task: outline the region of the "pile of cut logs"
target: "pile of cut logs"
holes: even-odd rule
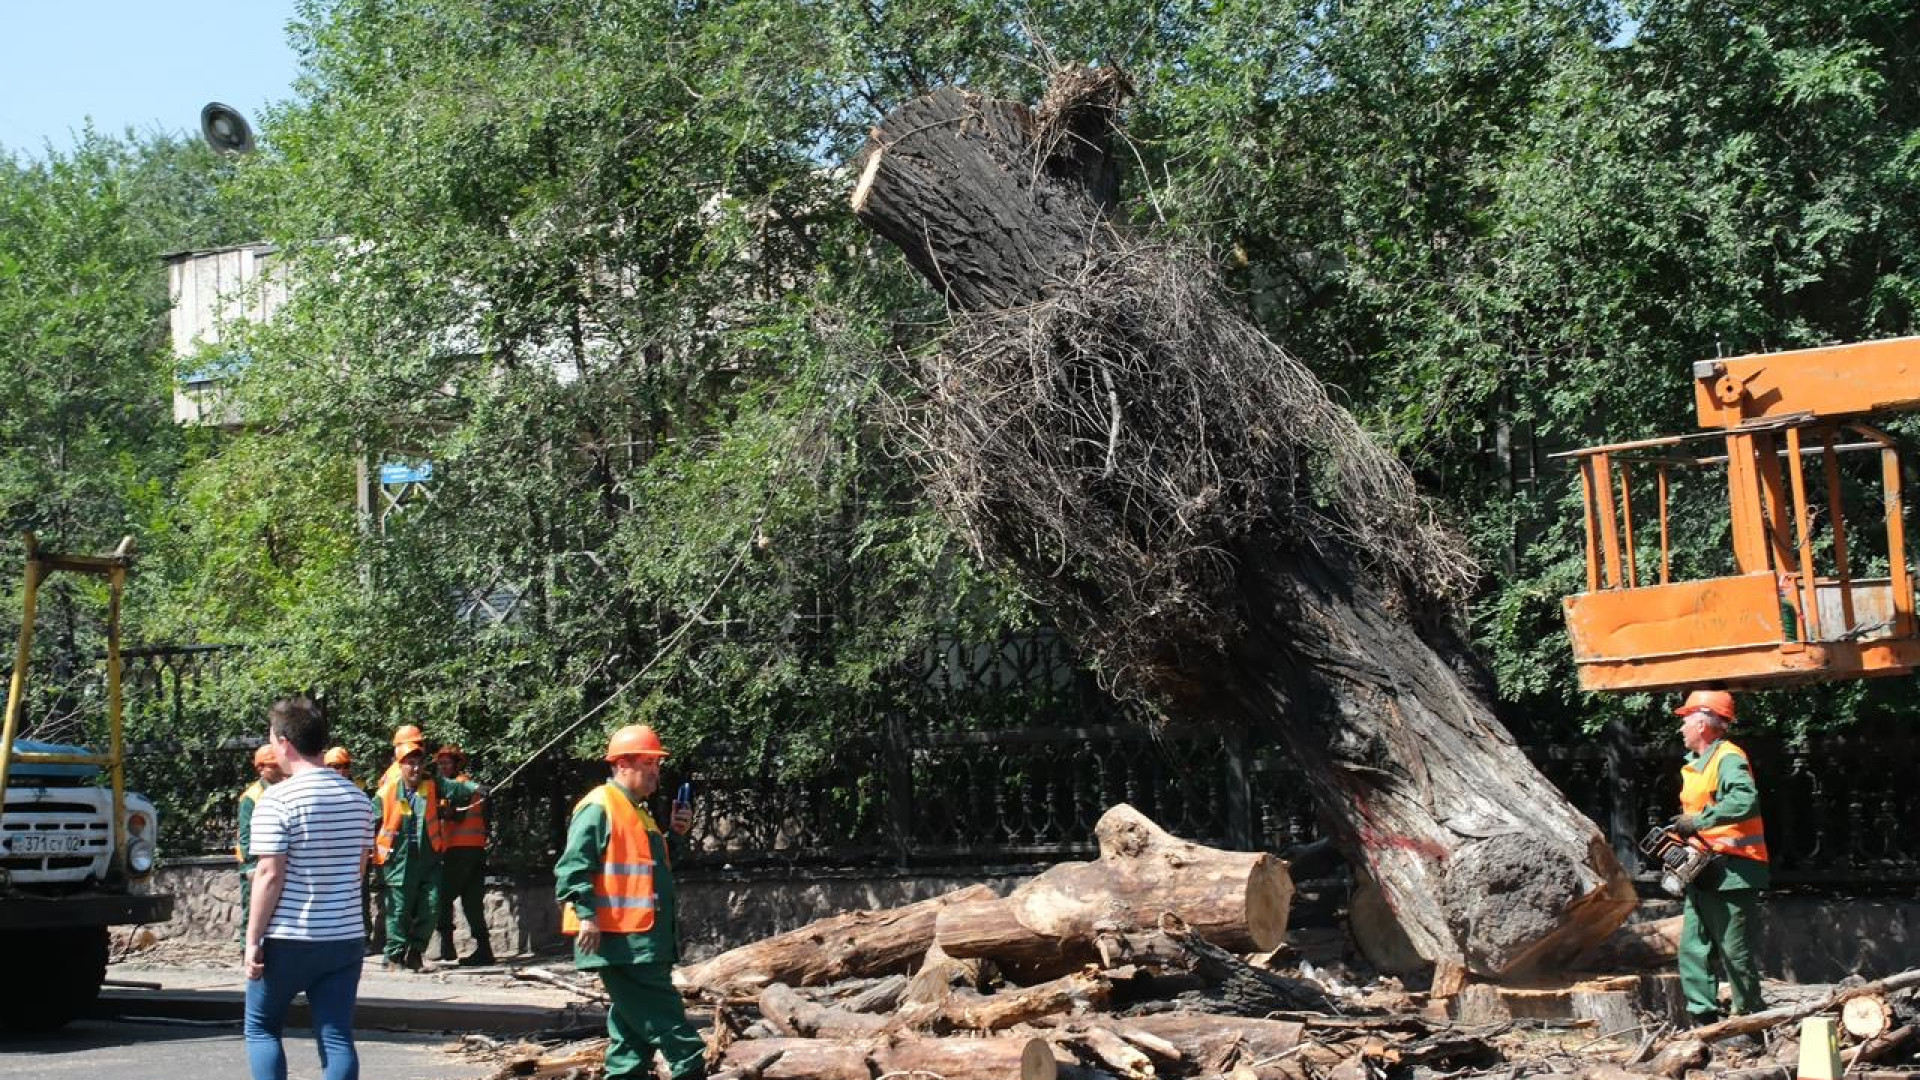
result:
[[[713,1076],[740,1080],[947,1080],[1198,1077],[1244,1080],[1378,1080],[1479,1074],[1620,1078],[1628,1071],[1676,1078],[1707,1063],[1711,1043],[1842,1007],[1881,1024],[1862,1036],[1847,1063],[1856,1068],[1911,1050],[1907,989],[1920,984],[1919,971],[1670,1038],[1658,1017],[1631,1031],[1599,1031],[1595,1020],[1477,1022],[1447,1005],[1458,986],[1409,995],[1390,979],[1365,992],[1298,961],[1285,944],[1293,884],[1285,863],[1268,854],[1222,851],[1175,838],[1128,805],[1110,809],[1097,825],[1098,859],[1055,866],[1003,897],[977,885],[904,907],[842,914],[678,970],[675,978],[693,1010],[711,1011],[708,1057]],[[557,1047],[492,1045],[500,1076],[585,1078],[598,1075],[606,1040],[590,1039]],[[1675,924],[1637,924],[1594,954],[1628,967],[1671,961]],[[1741,1061],[1792,1052],[1777,1046],[1740,1051]],[[1792,1075],[1769,1065],[1742,1080]]]

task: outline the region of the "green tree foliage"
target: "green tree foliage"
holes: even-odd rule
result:
[[[328,693],[359,752],[381,752],[392,725],[419,722],[435,737],[483,747],[495,778],[604,702],[612,703],[573,739],[583,751],[600,745],[611,723],[652,719],[680,749],[723,738],[747,768],[802,769],[897,704],[902,665],[946,633],[991,635],[1019,609],[958,554],[877,425],[889,388],[880,356],[894,339],[881,313],[928,304],[901,276],[874,266],[843,206],[844,176],[822,162],[822,148],[848,139],[835,43],[812,14],[795,5],[539,5],[342,2],[305,7],[302,98],[268,119],[268,149],[246,165],[240,184],[268,220],[296,287],[282,317],[252,333],[235,400],[250,422],[193,469],[182,489],[206,508],[179,537],[169,636],[261,646],[228,661],[227,712],[257,715],[263,686],[310,686]],[[431,463],[431,481],[356,490],[357,469]]]
[[[5,407],[0,409],[0,532],[0,579],[10,626],[18,626],[19,534],[32,529],[48,549],[89,552],[111,548],[127,533],[143,539],[166,517],[185,443],[171,422],[172,354],[166,331],[167,285],[159,257],[166,252],[214,243],[249,224],[223,214],[215,182],[220,166],[205,148],[168,137],[114,138],[87,130],[69,151],[49,149],[43,157],[0,156],[0,349]],[[28,723],[45,735],[79,735],[79,685],[91,676],[100,641],[101,597],[82,585],[57,577],[41,601],[37,692]]]
[[[1898,0],[1621,6],[1580,0],[1003,4],[997,0],[638,2],[307,0],[295,33],[305,74],[234,185],[298,284],[281,318],[250,333],[234,391],[248,427],[184,439],[168,431],[153,364],[87,381],[23,413],[1,489],[20,522],[149,523],[147,639],[244,644],[202,705],[229,733],[255,724],[266,699],[291,687],[328,691],[363,757],[402,721],[518,761],[603,700],[613,703],[571,743],[583,751],[614,721],[654,718],[680,746],[722,740],[746,763],[801,769],[899,705],[902,666],[941,633],[981,639],[1033,615],[956,547],[903,462],[890,351],[925,347],[941,325],[938,304],[848,217],[845,164],[876,117],[908,96],[948,82],[1031,100],[1055,63],[1121,63],[1139,88],[1126,120],[1130,224],[1209,239],[1265,326],[1350,398],[1450,504],[1489,571],[1470,618],[1516,727],[1553,735],[1657,711],[1640,697],[1594,698],[1576,692],[1557,599],[1583,582],[1575,479],[1549,452],[1690,428],[1688,363],[1717,353],[1914,333],[1920,291],[1920,93],[1898,68],[1920,36],[1920,6]],[[121,173],[75,159],[8,173],[7,214],[49,237],[6,257],[37,268],[32,301],[7,284],[0,327],[32,309],[46,389],[89,336],[109,326],[48,276],[133,202],[204,218],[202,188],[87,180]],[[1717,573],[1725,559],[1724,509],[1706,486],[1677,494],[1678,569]],[[1833,723],[1901,705],[1858,686],[1766,699],[1782,724]],[[110,280],[143,314],[113,333],[159,348],[152,264]],[[431,462],[434,477],[391,514],[360,469]],[[84,467],[53,476],[58,423],[24,416],[98,418]],[[63,216],[29,206],[63,184],[99,198]]]
[[[1719,354],[1914,333],[1919,108],[1898,67],[1920,28],[1920,9],[1907,3],[1649,5],[1644,11],[1556,0],[1503,4],[1179,5],[1179,50],[1154,57],[1134,128],[1163,183],[1159,203],[1179,227],[1207,232],[1242,268],[1239,279],[1276,334],[1349,390],[1456,509],[1490,569],[1473,624],[1518,726],[1545,734],[1620,716],[1657,717],[1644,696],[1588,697],[1576,692],[1557,599],[1583,586],[1576,474],[1546,459],[1549,451],[1692,429],[1689,363]],[[1724,496],[1703,488],[1677,504],[1681,570],[1727,573]],[[1797,724],[1844,722],[1867,698],[1859,686],[1759,698],[1760,710]]]

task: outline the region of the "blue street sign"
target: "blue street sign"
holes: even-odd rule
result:
[[[382,485],[394,485],[425,482],[431,479],[433,470],[431,462],[424,462],[416,466],[400,463],[383,463],[380,468],[380,481]]]

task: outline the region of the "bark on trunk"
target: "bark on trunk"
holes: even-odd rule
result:
[[[935,1004],[910,1004],[901,1009],[897,1019],[903,1027],[928,1029],[943,1033],[962,1031],[998,1032],[1044,1017],[1077,1009],[1104,1010],[1112,993],[1112,984],[1103,973],[1089,969],[1027,987],[1009,987],[987,995],[964,989],[951,991]]]
[[[1665,919],[1624,925],[1578,959],[1574,964],[1579,970],[1601,972],[1625,969],[1662,969],[1672,967],[1676,962],[1684,916],[1673,916]]]
[[[1223,851],[1174,838],[1126,803],[1110,808],[1094,827],[1101,854],[1096,861],[1059,864],[1020,886],[1006,898],[945,906],[936,918],[935,942],[952,958],[988,958],[1023,981],[1050,978],[1099,959],[1098,938],[1155,929],[1164,913],[1173,913],[1204,940],[1235,951],[1266,951],[1284,942],[1293,885],[1283,863],[1268,854]]]
[[[1417,953],[1428,961],[1457,956],[1479,974],[1498,977],[1568,960],[1616,928],[1635,904],[1631,883],[1599,831],[1542,777],[1494,718],[1463,646],[1380,580],[1365,553],[1287,541],[1276,521],[1226,544],[1221,563],[1233,567],[1237,611],[1221,645],[1167,640],[1150,687],[1170,715],[1275,731],[1299,762],[1323,824],[1348,859],[1372,875]],[[872,131],[852,205],[862,221],[900,248],[913,266],[959,310],[993,313],[1043,301],[1115,243],[1080,183],[1105,140],[1088,121],[1111,117],[1111,108],[1054,109],[1075,115],[1070,156],[1048,142],[1061,125],[1038,123],[1026,107],[947,88],[901,106]],[[994,553],[1021,567],[1036,530],[1009,530]],[[1111,431],[1060,432],[1059,437],[1111,448]],[[1128,581],[1078,583],[1077,587],[1120,596]],[[1111,424],[1120,425],[1129,405],[1109,386]],[[1031,933],[1019,947],[1038,950],[1049,935]],[[1068,634],[1095,634],[1094,626],[1066,624]]]
[[[829,1007],[804,997],[783,983],[774,983],[763,988],[758,996],[758,1007],[763,1018],[783,1036],[802,1038],[856,1039],[878,1035],[892,1023],[888,1017]]]
[[[993,899],[995,892],[986,885],[976,885],[911,905],[876,911],[857,911],[821,920],[797,930],[749,944],[677,971],[674,978],[682,990],[714,997],[751,996],[770,983],[781,982],[793,986],[821,985],[849,978],[911,972],[917,967],[932,942],[935,917],[945,905]]]
[[[729,1048],[722,1060],[722,1070],[746,1080],[870,1080],[875,1076],[931,1073],[953,1080],[1055,1080],[1060,1068],[1051,1047],[1042,1039],[1015,1036],[994,1038],[904,1039],[889,1044],[883,1040],[772,1039],[741,1042]]]
[[[1181,1071],[1197,1071],[1203,1074],[1223,1074],[1231,1071],[1236,1063],[1265,1059],[1290,1051],[1300,1043],[1305,1028],[1301,1023],[1253,1018],[1238,1018],[1196,1013],[1164,1013],[1125,1018],[1093,1017],[1073,1021],[1065,1028],[1098,1027],[1112,1031],[1152,1054],[1155,1043],[1174,1047],[1188,1067]]]

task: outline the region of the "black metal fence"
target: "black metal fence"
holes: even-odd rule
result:
[[[1078,669],[1058,641],[1037,635],[987,648],[935,647],[901,712],[855,729],[829,765],[794,781],[773,769],[744,773],[723,749],[669,761],[663,792],[688,779],[694,785],[696,869],[776,870],[1039,865],[1089,854],[1095,820],[1114,802],[1129,802],[1177,835],[1224,847],[1283,851],[1318,838],[1314,814],[1294,765],[1280,748],[1256,734],[1182,726],[1156,731],[1132,721]],[[1760,736],[1740,739],[1754,761],[1778,883],[1859,890],[1920,884],[1920,833],[1903,826],[1920,818],[1920,784],[1913,782],[1920,740],[1906,730],[1818,737],[1803,747]],[[1677,811],[1679,744],[1641,745],[1619,731],[1587,741],[1528,749],[1544,773],[1609,836],[1629,868],[1640,865],[1634,846],[1645,831]],[[251,779],[248,745],[143,747],[130,761],[131,783],[158,801],[174,855],[229,850],[235,798]],[[551,758],[535,762],[493,803],[496,872],[539,874],[552,865],[575,800],[605,775],[600,763]],[[157,675],[129,679],[130,687],[165,697],[203,661],[177,659]]]

